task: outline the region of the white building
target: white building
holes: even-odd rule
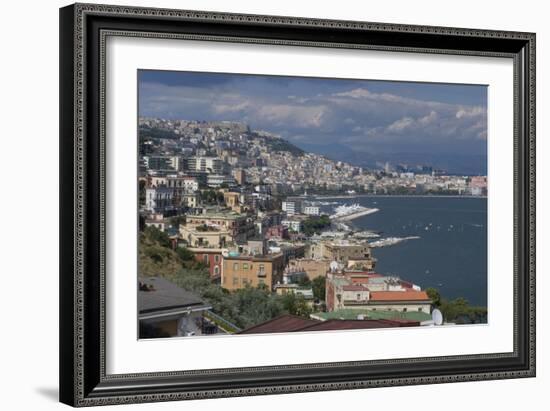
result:
[[[297,232],[301,232],[303,226],[302,221],[298,220],[294,220],[286,219],[281,222],[281,226],[287,227],[290,231]]]
[[[282,210],[284,211],[290,216],[297,214],[301,212],[301,202],[293,200],[282,201]]]
[[[223,184],[227,184],[229,186],[233,186],[235,185],[235,181],[233,177],[228,176],[220,174],[209,174],[207,177],[207,184],[209,187],[216,188],[222,186]]]
[[[206,172],[210,173],[217,174],[221,173],[223,169],[223,161],[216,157],[195,156],[188,159],[188,169],[191,171],[195,171]]]
[[[199,197],[198,193],[186,193],[181,196],[181,204],[191,208],[194,208],[198,206],[199,202]]]
[[[166,186],[173,188],[183,188],[186,193],[192,193],[198,191],[199,188],[199,184],[196,178],[188,176],[168,176],[166,179]]]
[[[150,170],[177,170],[173,168],[173,164],[172,160],[170,156],[164,156],[154,155],[152,156],[143,156],[143,161],[146,168]]]
[[[307,215],[319,216],[320,214],[320,207],[316,206],[307,206],[303,208],[303,213]]]
[[[155,212],[161,212],[167,208],[172,207],[173,201],[173,189],[166,187],[158,187],[154,188],[146,188],[146,197],[145,206],[148,211]]]

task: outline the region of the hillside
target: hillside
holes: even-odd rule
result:
[[[140,275],[151,276],[161,276],[170,280],[175,278],[182,269],[182,262],[176,252],[165,246],[161,245],[161,242],[152,238],[146,234],[142,233],[140,236],[140,240],[138,249],[139,253],[139,262],[138,266]]]
[[[273,152],[287,152],[295,156],[302,156],[305,152],[305,151],[296,146],[287,140],[281,138],[261,136],[256,136],[256,138],[262,138],[266,146]]]

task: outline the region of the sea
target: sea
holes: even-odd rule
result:
[[[420,237],[389,246],[372,249],[372,254],[378,260],[375,271],[383,274],[393,274],[418,285],[423,289],[433,286],[439,290],[443,298],[452,299],[459,297],[466,298],[470,304],[478,306],[487,306],[487,199],[480,197],[392,196],[359,196],[348,198],[323,199],[322,211],[327,212],[339,205],[359,204],[371,208],[379,208],[378,212],[360,217],[350,222],[354,229],[375,231],[381,235],[381,239],[389,237]]]

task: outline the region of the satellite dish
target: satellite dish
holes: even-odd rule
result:
[[[439,325],[438,326],[443,324],[443,316],[440,310],[438,309],[434,309],[432,312],[432,319],[435,325]]]

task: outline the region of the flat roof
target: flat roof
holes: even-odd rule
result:
[[[235,213],[230,212],[226,213],[220,212],[206,212],[208,213],[193,215],[188,215],[187,218],[208,218],[229,219],[246,218],[246,215]]]
[[[282,257],[282,253],[279,253],[275,254],[270,254],[261,256],[259,255],[243,255],[233,256],[229,255],[227,256],[223,256],[224,260],[229,260],[250,261],[272,261],[278,258]]]
[[[173,283],[161,277],[146,277],[144,276],[139,278],[138,293],[138,308],[140,317],[146,316],[147,317],[162,316],[180,312],[186,310],[204,310],[212,308],[195,294],[179,287]]]

